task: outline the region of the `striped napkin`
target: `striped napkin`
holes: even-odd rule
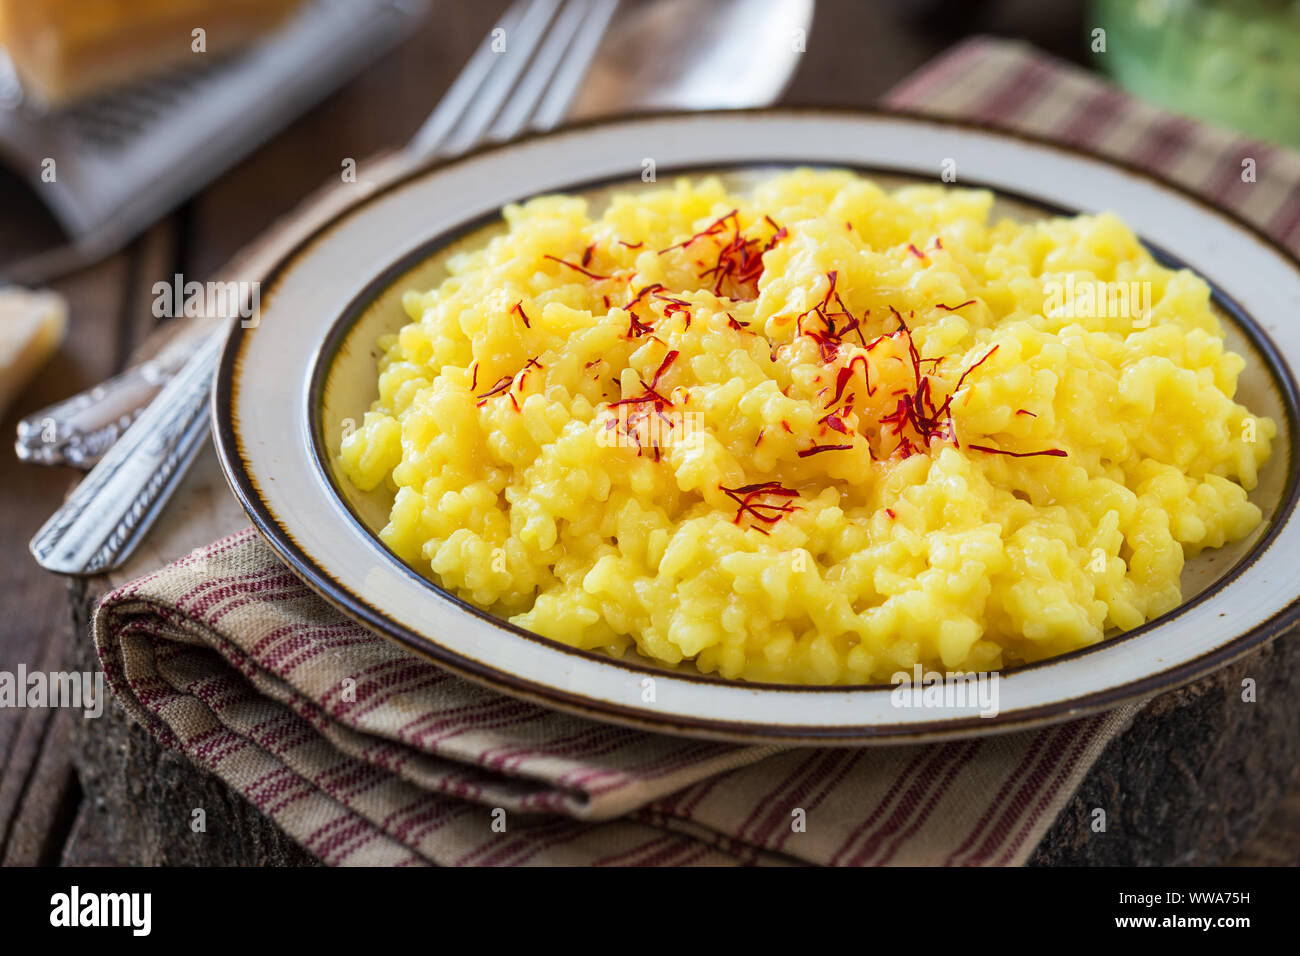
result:
[[[222,778],[324,863],[342,865],[719,865],[752,864],[886,865],[1019,865],[1026,860],[1109,741],[1127,726],[1140,705],[1036,731],[942,744],[855,749],[784,749],[687,740],[601,724],[512,699],[452,676],[349,621],[299,582],[248,529],[107,595],[93,618],[94,641],[109,683],[120,702],[161,741]],[[1201,190],[1294,243],[1300,218],[1300,160],[1291,154],[1139,105],[1102,81],[1018,45],[978,37],[959,46],[898,88],[886,102],[898,107],[971,117],[1094,146],[1145,165]],[[1239,178],[1243,156],[1256,158],[1259,181],[1247,188]]]

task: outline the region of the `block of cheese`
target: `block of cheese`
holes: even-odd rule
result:
[[[0,288],[0,417],[4,416],[11,402],[58,348],[65,336],[67,321],[67,304],[61,296],[52,292],[35,292],[12,288]]]
[[[237,48],[278,25],[303,0],[0,0],[0,44],[8,53],[27,94],[49,106],[58,106],[95,94],[171,66],[208,63],[208,57]],[[194,31],[202,29],[203,52],[196,52]]]

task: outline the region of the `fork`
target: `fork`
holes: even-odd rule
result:
[[[120,566],[134,550],[193,461],[208,434],[207,419],[210,387],[232,316],[209,317],[217,327],[193,337],[193,353],[128,427],[29,544],[32,554],[44,568],[63,574],[99,574]],[[432,113],[400,155],[402,162],[462,152],[481,142],[509,138],[529,128],[547,130],[563,118],[620,0],[516,0],[485,38]],[[344,204],[349,194],[336,190],[242,264],[243,271],[256,276]],[[61,404],[79,413],[78,428],[87,428],[106,444],[103,428],[115,428],[114,421],[101,422],[97,430],[75,398]],[[34,416],[44,431],[59,440],[58,405]],[[120,386],[143,387],[132,371],[99,386],[100,397]]]
[[[527,128],[546,129],[555,126],[567,110],[619,0],[517,0],[490,32],[402,154],[409,159],[462,153],[480,141],[508,139]],[[200,320],[156,356],[89,389],[29,415],[18,423],[15,451],[20,460],[33,464],[92,467],[195,351],[208,322]],[[312,218],[294,235],[304,235],[319,222]],[[322,221],[334,209],[320,209]],[[496,52],[504,42],[505,53]]]

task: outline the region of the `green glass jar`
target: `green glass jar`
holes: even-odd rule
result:
[[[1090,36],[1095,64],[1134,94],[1151,102],[1261,138],[1300,148],[1300,0],[1093,0],[1092,27],[1104,28],[1104,51],[1098,49],[1098,35]]]

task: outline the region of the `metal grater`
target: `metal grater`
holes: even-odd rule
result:
[[[29,285],[111,254],[409,33],[427,10],[428,0],[314,0],[275,33],[255,46],[197,69],[172,70],[143,83],[58,112],[45,112],[25,100],[11,66],[0,50],[0,158],[29,181],[71,239],[69,244],[17,262],[0,265],[0,277]],[[41,181],[45,159],[55,159],[55,182]]]

